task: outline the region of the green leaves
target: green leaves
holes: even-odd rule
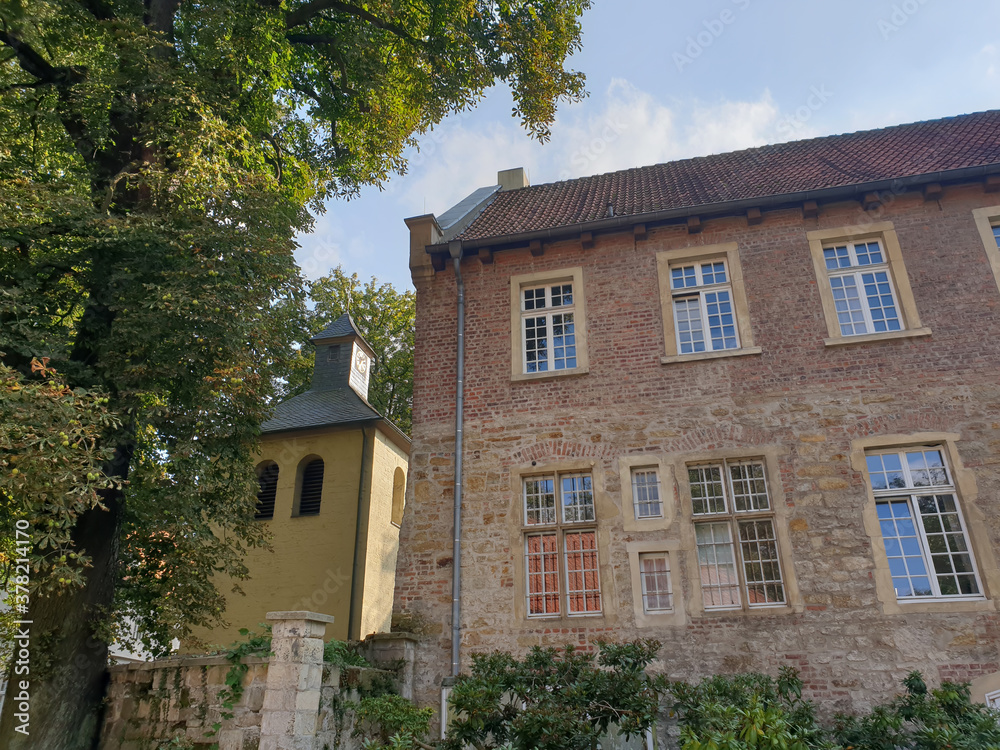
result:
[[[456,717],[452,722],[444,748],[476,747],[481,749],[504,747],[546,750],[589,750],[598,739],[610,730],[629,735],[642,734],[655,720],[663,679],[646,675],[645,670],[660,648],[659,642],[648,640],[616,644],[599,643],[599,654],[578,650],[570,645],[562,649],[534,647],[521,661],[504,652],[473,656],[471,674],[458,677],[450,698]]]

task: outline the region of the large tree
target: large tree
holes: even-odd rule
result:
[[[37,475],[29,484],[0,484],[0,533],[13,534],[15,522],[29,520],[34,537],[30,737],[17,732],[10,700],[0,721],[0,747],[89,748],[97,730],[109,636],[127,613],[137,621],[154,651],[191,625],[220,618],[222,600],[210,581],[217,571],[239,577],[245,548],[265,541],[252,519],[255,488],[251,463],[259,424],[294,352],[304,293],[292,258],[293,240],[330,196],[349,196],[404,169],[403,149],[448,114],[475,104],[495,82],[510,86],[515,112],[531,135],[546,140],[557,100],[582,97],[583,76],[562,67],[581,39],[578,18],[588,0],[369,0],[8,0],[0,5],[0,360],[27,381],[3,375],[4,389],[42,376],[52,393],[30,388],[32,406],[1,417],[12,423],[53,412],[53,392],[100,405],[107,412],[92,448],[101,465],[85,472],[30,458]],[[10,477],[32,448],[14,441],[0,453],[0,470]],[[55,527],[61,546],[45,546]]]

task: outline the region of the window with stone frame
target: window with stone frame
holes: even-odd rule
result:
[[[659,474],[656,467],[636,467],[631,470],[631,480],[634,515],[637,520],[663,517],[663,510]]]
[[[573,369],[577,368],[577,349],[575,299],[572,281],[521,288],[521,316],[524,372],[529,374]]]
[[[888,262],[888,257],[879,239],[874,238],[868,240],[842,242],[823,246],[823,258],[833,296],[841,336],[852,336],[900,331],[904,326]]]
[[[938,445],[903,449],[871,450],[865,454],[868,478],[875,500],[877,517],[897,601],[908,600],[982,598],[982,588],[953,479],[942,449]]]
[[[786,600],[773,507],[767,485],[765,465],[762,460],[727,460],[688,466],[688,473],[703,606],[706,610],[743,609],[784,606]]]
[[[542,617],[598,615],[602,612],[593,481],[589,473],[557,473],[522,478],[523,533],[525,561],[527,611],[528,617]]]
[[[673,611],[673,593],[669,562],[669,556],[664,552],[639,553],[639,570],[642,600],[642,609],[645,614],[656,614]]]
[[[670,266],[671,300],[678,354],[692,354],[740,348],[740,342],[733,296],[732,285],[725,257],[711,260],[674,264]]]

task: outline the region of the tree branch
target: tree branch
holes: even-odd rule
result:
[[[323,11],[330,9],[353,16],[362,20],[377,28],[390,32],[407,42],[425,48],[429,46],[424,40],[414,37],[403,26],[382,19],[363,8],[346,3],[339,0],[313,0],[286,14],[286,28],[292,29],[305,23]]]
[[[103,0],[78,0],[80,4],[94,16],[97,20],[112,20],[116,17],[109,4]]]
[[[85,69],[76,66],[70,67],[57,67],[53,66],[29,44],[15,36],[7,30],[2,30],[0,34],[0,42],[12,49],[22,70],[36,78],[39,82],[57,85],[71,85],[82,81],[85,76]]]
[[[338,42],[334,38],[319,34],[288,34],[286,37],[289,42],[295,44],[302,44],[310,46],[336,46]]]

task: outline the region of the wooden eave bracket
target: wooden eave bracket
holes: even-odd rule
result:
[[[488,265],[493,263],[493,254],[491,249],[487,247],[483,247],[478,250],[478,257],[482,265]]]
[[[984,185],[985,192],[991,193],[1000,191],[1000,175],[990,175],[985,178]]]
[[[943,186],[939,183],[936,182],[925,185],[923,197],[924,197],[925,201],[931,201],[940,199],[943,194]]]
[[[540,257],[543,255],[544,251],[542,244],[540,240],[535,239],[530,241],[529,245],[529,249],[532,256],[536,257]]]
[[[752,207],[747,210],[746,214],[748,226],[754,226],[762,223],[763,219],[761,209],[758,207]]]
[[[702,224],[700,218],[697,216],[690,216],[687,220],[687,229],[689,234],[694,234],[702,232]]]
[[[433,253],[431,256],[431,260],[432,266],[435,272],[443,271],[447,265],[447,259],[445,254],[441,253]]]
[[[879,207],[882,202],[879,197],[877,192],[869,192],[864,194],[862,201],[862,206],[865,211],[872,210]]]
[[[592,248],[594,245],[593,233],[589,231],[581,233],[580,239],[582,248],[587,249]]]
[[[803,202],[802,210],[803,218],[817,218],[819,214],[819,209],[817,201],[813,200],[808,200]]]
[[[647,235],[647,230],[645,224],[636,224],[633,228],[634,238],[637,240],[642,240],[646,239]]]

